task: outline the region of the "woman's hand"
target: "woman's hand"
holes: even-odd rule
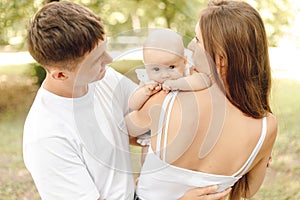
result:
[[[231,188],[229,188],[221,192],[217,193],[216,192],[219,186],[215,185],[214,186],[202,187],[192,189],[186,192],[183,197],[182,197],[178,200],[224,200],[231,190]]]

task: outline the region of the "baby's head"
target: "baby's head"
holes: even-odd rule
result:
[[[144,44],[143,49],[143,59],[145,66],[146,70],[150,80],[153,80],[162,83],[168,79],[177,79],[183,76],[185,68],[186,63],[186,59],[184,53],[184,47],[182,37],[174,31],[167,29],[160,29],[154,31],[150,33]]]

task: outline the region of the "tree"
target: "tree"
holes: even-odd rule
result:
[[[18,40],[20,41],[15,41],[15,43],[22,42],[26,35],[26,26],[29,16],[31,16],[34,12],[33,1],[35,0],[1,0],[0,5],[0,45],[6,45],[10,43],[14,43],[13,39]]]
[[[69,0],[74,2],[79,3],[88,7],[103,18],[108,36],[112,36],[120,33],[124,31],[140,28],[153,27],[165,27],[173,29],[188,38],[194,37],[194,28],[200,9],[207,4],[208,0],[191,0],[187,1],[177,0],[103,0]],[[11,38],[19,38],[22,43],[26,35],[26,27],[27,21],[43,3],[43,0],[1,0],[0,5],[0,45],[6,45],[11,43]],[[276,46],[278,40],[286,31],[282,28],[289,26],[293,18],[293,11],[289,0],[246,0],[256,8],[261,14],[266,26],[269,42],[271,46]]]
[[[290,25],[293,20],[294,15],[293,14],[293,9],[291,4],[289,0],[255,0],[255,2],[254,2],[250,0],[246,0],[250,3],[252,2],[252,5],[258,10],[262,17],[265,25],[268,38],[270,47],[271,46],[276,46],[278,41],[285,33],[285,29]]]

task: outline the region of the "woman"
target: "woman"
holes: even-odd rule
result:
[[[218,192],[232,187],[229,197],[230,200],[252,197],[258,190],[263,181],[277,133],[277,122],[271,111],[269,103],[269,97],[271,85],[271,77],[266,34],[262,20],[258,12],[245,2],[227,1],[213,1],[200,13],[200,17],[195,29],[195,38],[188,46],[193,52],[194,64],[202,67],[205,72],[206,65],[211,67],[213,85],[208,89],[196,92],[172,92],[167,95],[163,92],[156,93],[146,102],[141,110],[130,113],[126,118],[130,135],[136,136],[150,129],[152,133],[151,146],[143,166],[137,189],[137,194],[141,200],[154,199],[178,199],[187,191],[192,188],[216,184],[220,186]]]

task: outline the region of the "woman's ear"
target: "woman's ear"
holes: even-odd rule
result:
[[[220,55],[216,55],[215,61],[218,68],[224,68],[225,66],[225,61],[224,57]]]
[[[218,55],[216,55],[215,60],[216,66],[218,70],[218,72],[223,78],[225,75],[225,73],[226,69],[225,71],[226,64],[224,56]]]

